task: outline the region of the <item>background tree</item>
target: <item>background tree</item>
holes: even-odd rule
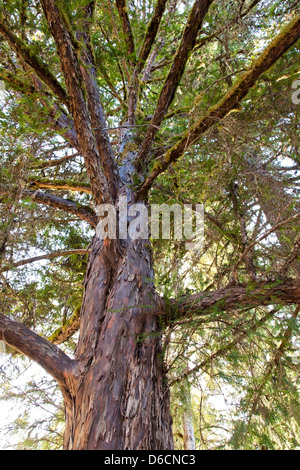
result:
[[[292,84],[299,74],[298,64],[300,25],[298,1],[164,1],[153,2],[20,0],[1,3],[0,29],[1,47],[0,79],[5,83],[6,93],[1,112],[1,290],[0,339],[16,351],[37,362],[53,378],[63,395],[65,414],[64,449],[173,449],[174,442],[170,416],[173,409],[175,446],[182,447],[180,421],[188,413],[196,448],[299,448],[299,399],[297,391],[297,349],[299,286],[299,205],[297,194],[299,175],[299,108],[292,100]],[[96,209],[102,202],[118,206],[119,197],[126,195],[129,207],[134,203],[205,203],[205,241],[201,250],[186,252],[184,241],[148,240],[100,240],[95,231],[99,220]],[[232,400],[235,418],[214,410],[210,399],[219,390]]]

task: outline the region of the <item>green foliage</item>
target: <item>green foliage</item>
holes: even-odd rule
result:
[[[152,240],[156,289],[170,307],[170,299],[182,300],[193,293],[222,289],[230,283],[246,284],[248,294],[256,288],[244,258],[233,275],[232,270],[248,245],[277,223],[299,211],[299,130],[300,108],[291,102],[291,85],[299,76],[299,42],[264,75],[239,106],[222,121],[217,123],[198,143],[190,147],[181,159],[158,178],[151,191],[150,203],[205,204],[205,242],[202,250],[186,252],[185,241]],[[225,314],[220,303],[196,317],[191,315],[174,322],[165,329],[163,346],[170,382],[176,448],[183,449],[182,418],[187,405],[192,414],[197,449],[300,449],[299,355],[299,318],[294,316],[295,308],[279,305],[274,297],[274,315],[270,307],[253,308],[237,305]],[[2,268],[10,267],[17,261],[44,253],[88,247],[94,232],[76,217],[55,208],[35,203],[31,195],[23,196],[24,189],[37,190],[34,181],[60,181],[84,187],[89,184],[83,158],[79,155],[58,165],[54,162],[75,152],[66,141],[67,124],[64,128],[54,127],[60,116],[70,119],[69,111],[44,84],[39,91],[33,86],[32,72],[0,36],[0,80],[5,82],[6,94],[0,108],[0,260]],[[253,2],[222,0],[214,3],[210,9],[172,103],[156,137],[150,158],[156,166],[162,165],[154,158],[177,143],[185,132],[224,96],[251,62],[291,16],[299,11],[299,2],[262,0],[243,17],[243,13]],[[134,139],[121,155],[117,143],[121,126],[126,122],[131,79],[127,46],[115,4],[109,0],[98,2],[89,28],[96,68],[96,77],[114,151],[120,162],[128,150],[137,150],[143,138],[179,43],[192,2],[179,3],[170,14],[171,1],[163,18],[157,40],[152,50],[156,53],[150,76],[140,83],[137,126],[131,129]],[[0,311],[46,337],[68,321],[82,300],[84,274],[87,267],[87,256],[74,255],[12,269],[0,275]],[[60,449],[63,414],[57,389],[43,377],[42,384],[30,382],[16,390],[14,382],[29,364],[13,350],[7,350],[8,354],[0,357],[2,379],[0,399],[21,403],[29,410],[37,405],[51,410],[40,420],[24,410],[8,428],[9,437],[17,430],[17,447],[23,449]],[[31,54],[39,58],[65,90],[65,85],[55,44],[38,1],[0,1],[1,18],[7,19],[13,33],[28,45]],[[281,268],[290,256],[299,233],[299,221],[282,227],[254,246],[250,253],[257,279],[265,282],[266,288],[277,285]],[[127,3],[137,52],[141,46],[155,3],[151,1]],[[82,8],[88,4],[87,0],[59,1],[74,44],[80,48],[73,32],[86,21]],[[94,209],[91,194],[63,189],[50,189],[49,193]],[[295,279],[299,274],[299,254],[288,268],[287,275]],[[72,356],[76,346],[76,336],[62,347]],[[167,327],[163,318],[160,327]],[[136,175],[134,185],[140,183]]]

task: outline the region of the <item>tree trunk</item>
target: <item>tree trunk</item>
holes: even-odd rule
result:
[[[71,392],[72,397],[71,404],[67,408],[64,448],[76,450],[160,450],[173,448],[168,388],[165,376],[161,344],[161,334],[158,327],[151,255],[148,242],[144,240],[124,242],[123,248],[117,240],[100,241],[96,239],[91,254],[85,282],[85,292],[81,314],[81,328],[76,357],[78,363],[76,380]]]
[[[183,432],[184,450],[195,450],[195,440],[193,420],[193,415],[192,406],[190,385],[186,379],[183,379],[183,381],[180,385],[180,392],[181,402],[183,410]]]
[[[195,439],[194,432],[193,419],[192,412],[187,410],[185,410],[183,416],[183,421],[184,441],[184,450],[195,450]]]

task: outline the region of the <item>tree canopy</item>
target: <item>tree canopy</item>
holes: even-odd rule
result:
[[[98,221],[96,206],[115,199],[114,184],[129,159],[132,164],[130,185],[142,200],[147,197],[152,204],[204,204],[205,240],[201,250],[186,251],[184,240],[152,240],[156,287],[163,308],[157,315],[163,334],[163,349],[171,392],[175,448],[184,449],[184,421],[187,415],[193,425],[196,449],[300,449],[299,350],[300,255],[299,154],[300,103],[294,99],[299,70],[300,5],[297,0],[140,1],[34,0],[0,0],[0,80],[3,84],[0,112],[0,227],[0,340],[20,327],[20,337],[29,331],[52,344],[60,346],[61,360],[76,351],[84,283],[91,245]],[[52,379],[43,377],[41,385],[31,381],[19,394],[12,382],[29,364],[17,350],[17,341],[0,357],[1,398],[28,400],[50,409],[45,429],[24,416],[16,421],[17,429],[23,429],[20,448],[60,448],[62,415],[60,396]]]

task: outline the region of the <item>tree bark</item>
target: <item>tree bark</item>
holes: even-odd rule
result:
[[[184,410],[183,421],[184,441],[184,450],[195,450],[195,444],[194,429],[192,419],[193,419],[192,414],[192,413],[187,410],[185,412]]]
[[[22,353],[39,364],[48,373],[56,380],[62,392],[66,407],[70,407],[70,401],[69,384],[69,380],[73,375],[73,361],[62,351],[50,342],[33,332],[23,324],[14,321],[0,313],[0,340],[13,347],[17,351]]]
[[[72,393],[72,407],[68,408],[64,441],[64,448],[70,450],[154,450],[173,449],[173,444],[169,403],[169,395],[162,356],[161,341],[161,334],[158,327],[152,265],[148,244],[143,240],[128,242],[122,247],[115,241],[102,241],[95,239],[85,282],[85,293],[81,314],[81,331],[76,355],[77,369],[76,385]]]
[[[191,393],[190,386],[186,380],[183,380],[182,386],[180,384],[181,390],[181,401],[183,409],[183,432],[184,450],[195,450],[196,445],[195,440],[193,420],[193,415],[191,397]]]

